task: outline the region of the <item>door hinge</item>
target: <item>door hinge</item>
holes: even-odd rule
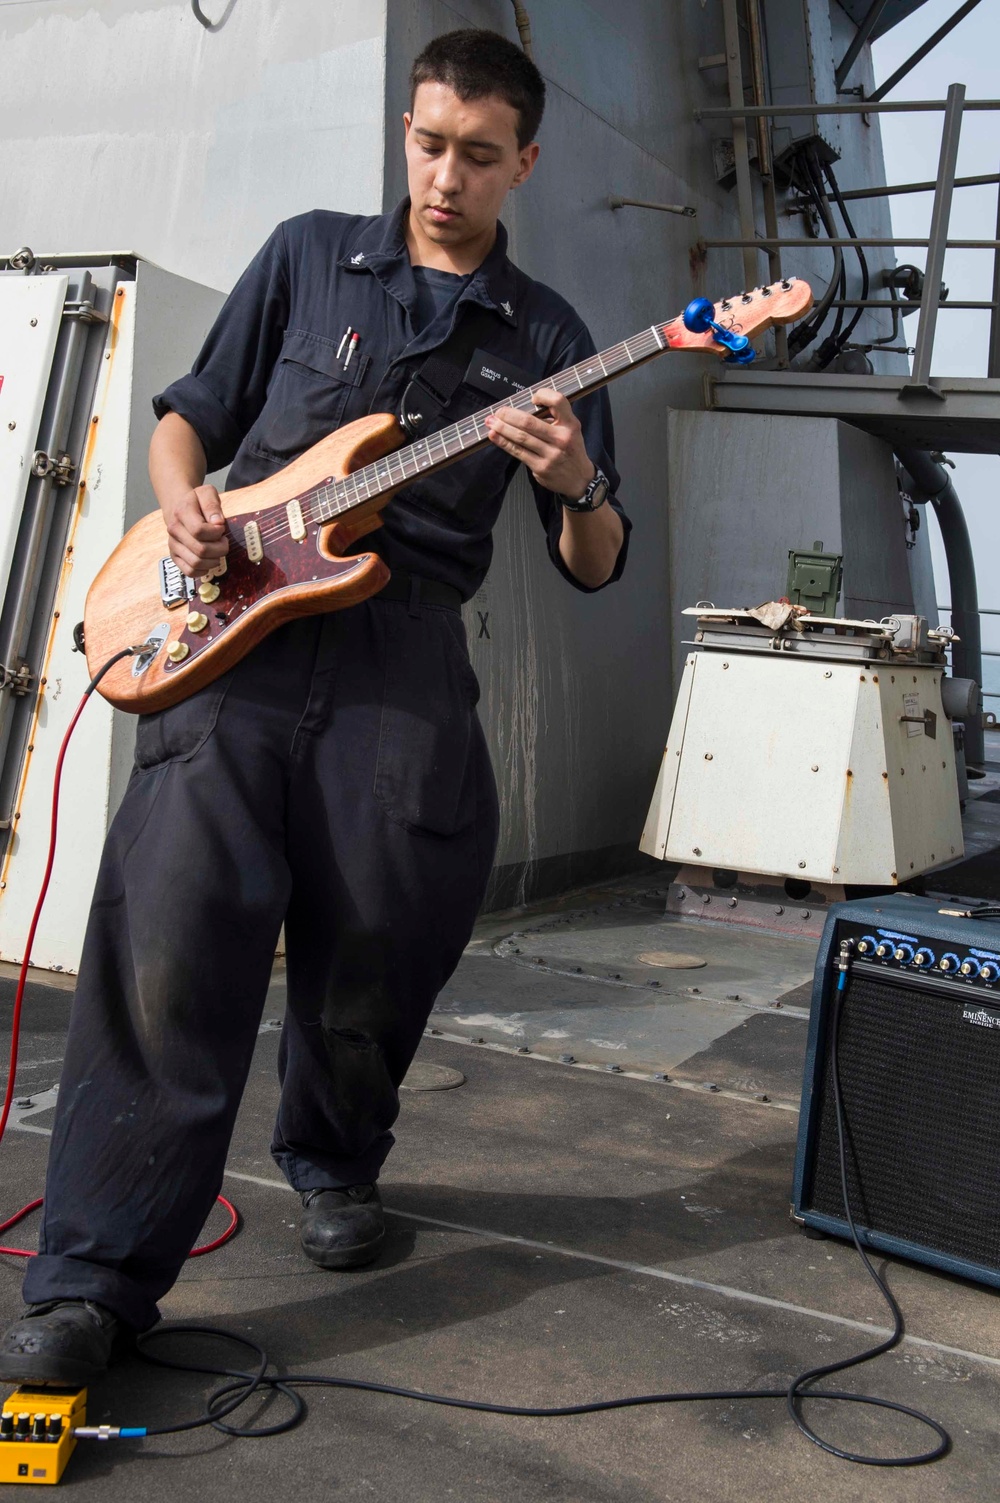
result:
[[[38,449],[33,455],[30,473],[39,478],[51,478],[56,485],[65,485],[71,483],[77,464],[65,452],[54,456]]]
[[[70,318],[75,318],[85,323],[106,323],[110,321],[108,315],[98,310],[91,300],[69,300],[63,304],[63,317]]]
[[[34,678],[28,663],[22,660],[16,667],[9,667],[0,663],[0,690],[8,689],[15,696],[22,696],[30,694]]]

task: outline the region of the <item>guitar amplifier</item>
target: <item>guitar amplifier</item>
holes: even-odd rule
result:
[[[850,1208],[861,1240],[866,1245],[1000,1288],[1000,923],[941,915],[939,901],[894,894],[833,906],[824,929],[814,979],[793,1191],[793,1215],[799,1223],[842,1238],[851,1236],[844,1213],[831,1056],[832,1028],[840,978],[837,961],[843,939],[854,941],[840,1004],[838,1049]]]

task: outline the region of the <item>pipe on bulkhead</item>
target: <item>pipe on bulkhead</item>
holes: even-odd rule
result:
[[[530,18],[523,4],[518,0],[512,0],[515,17],[515,22],[519,35],[523,50],[528,57],[533,60]]]
[[[939,524],[947,558],[951,600],[951,625],[960,638],[952,647],[952,673],[955,678],[971,678],[978,686],[982,684],[981,626],[975,565],[969,532],[960,500],[944,466],[922,449],[898,448],[895,453],[905,473],[901,478],[905,489],[914,502],[933,505]],[[976,716],[965,722],[965,749],[967,765],[977,771],[983,770],[985,753],[982,720],[982,701],[980,692]]]

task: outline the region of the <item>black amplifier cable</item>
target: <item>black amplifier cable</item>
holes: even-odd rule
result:
[[[887,1284],[872,1266],[860,1242],[850,1209],[846,1158],[844,1109],[839,1070],[839,1028],[850,963],[850,943],[843,943],[836,965],[839,973],[833,1004],[831,1059],[837,1121],[841,1183],[845,1212],[856,1251],[893,1315],[893,1331],[886,1340],[860,1354],[799,1374],[787,1388],[705,1390],[650,1394],[553,1407],[505,1405],[425,1392],[371,1381],[329,1375],[268,1373],[270,1362],[265,1349],[251,1339],[218,1327],[196,1323],[164,1324],[138,1336],[136,1346],[146,1361],[165,1368],[223,1378],[225,1382],[211,1393],[201,1414],[170,1425],[121,1427],[105,1425],[76,1427],[77,1439],[134,1439],[186,1432],[209,1425],[233,1437],[258,1438],[284,1433],[296,1427],[308,1413],[304,1398],[295,1390],[306,1387],[329,1387],[379,1393],[452,1408],[518,1417],[559,1418],[659,1404],[784,1399],[797,1428],[812,1442],[838,1458],[871,1466],[915,1466],[939,1459],[951,1448],[948,1433],[938,1422],[918,1410],[886,1399],[812,1387],[819,1379],[865,1363],[897,1346],[904,1336],[903,1316]],[[812,1397],[891,1409],[933,1429],[939,1443],[927,1452],[888,1458],[869,1456],[844,1450],[823,1439],[802,1417],[801,1404]],[[0,1125],[2,1139],[13,1092],[21,1007],[34,934],[46,892],[54,858],[62,764],[73,731],[93,691],[118,660],[143,652],[145,643],[118,651],[91,679],[62,742],[54,780],[51,837],[47,868],[27,940],[13,1017],[11,1067]],[[207,1337],[239,1345],[254,1353],[257,1360],[253,1370],[177,1361],[150,1351],[150,1345],[170,1337],[184,1335]],[[256,1394],[279,1394],[291,1404],[291,1414],[269,1425],[239,1426],[227,1423],[227,1418]],[[223,1237],[200,1251],[209,1251],[236,1231],[236,1215]]]
[[[856,1402],[890,1409],[914,1419],[933,1430],[939,1438],[939,1444],[928,1452],[891,1458],[882,1458],[846,1451],[819,1437],[801,1413],[802,1400],[808,1397],[846,1397],[827,1393],[821,1389],[810,1395],[810,1386],[822,1378],[860,1365],[894,1349],[904,1337],[904,1323],[901,1310],[888,1284],[873,1266],[859,1238],[850,1206],[845,1135],[845,1117],[839,1063],[839,1035],[850,962],[850,942],[844,941],[837,961],[838,981],[834,994],[831,1036],[831,1071],[834,1089],[840,1180],[845,1214],[854,1246],[864,1267],[888,1306],[893,1318],[893,1331],[885,1340],[858,1355],[812,1369],[799,1375],[787,1389],[787,1404],[790,1415],[802,1433],[822,1449],[842,1459],[873,1466],[910,1466],[931,1462],[945,1455],[950,1448],[950,1436],[939,1422],[920,1411],[892,1401],[869,1396],[855,1395]]]
[[[842,950],[837,965],[839,973],[833,1004],[831,1059],[838,1133],[841,1181],[845,1211],[856,1251],[893,1315],[892,1335],[864,1352],[799,1374],[786,1388],[726,1389],[651,1394],[553,1407],[504,1405],[425,1392],[367,1380],[316,1374],[270,1374],[267,1352],[251,1339],[216,1327],[190,1323],[162,1325],[137,1337],[137,1348],[146,1361],[167,1368],[216,1376],[228,1380],[210,1395],[203,1414],[173,1425],[124,1430],[103,1427],[75,1432],[82,1438],[138,1437],[170,1434],[210,1425],[228,1435],[248,1438],[275,1435],[294,1428],[306,1414],[305,1400],[295,1390],[307,1387],[328,1387],[378,1393],[458,1409],[517,1417],[559,1418],[659,1404],[783,1399],[796,1426],[807,1439],[838,1458],[867,1466],[906,1467],[925,1464],[943,1457],[950,1448],[950,1436],[940,1423],[915,1408],[880,1397],[812,1387],[822,1378],[860,1365],[895,1348],[905,1335],[901,1311],[885,1280],[876,1272],[860,1242],[850,1209],[845,1140],[845,1117],[839,1070],[839,1030],[849,965],[849,950]],[[938,1443],[925,1452],[890,1457],[871,1456],[846,1450],[822,1438],[802,1417],[802,1404],[812,1398],[862,1404],[894,1411],[930,1428]],[[206,1336],[239,1344],[256,1355],[256,1366],[250,1371],[179,1361],[152,1351],[151,1346],[174,1336]],[[279,1393],[294,1406],[287,1418],[261,1427],[244,1427],[226,1422],[228,1417],[254,1394]]]

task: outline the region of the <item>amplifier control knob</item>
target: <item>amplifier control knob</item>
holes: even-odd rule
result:
[[[870,935],[865,935],[859,940],[856,947],[858,953],[862,955],[866,955],[876,951],[877,945],[875,937]]]
[[[1000,979],[1000,965],[993,961],[988,961],[982,965],[979,971],[980,979],[989,983],[993,983]]]
[[[918,967],[929,967],[934,965],[936,957],[932,951],[925,947],[921,947],[916,953],[913,958],[913,964]]]
[[[878,958],[885,959],[891,956],[893,952],[893,946],[891,942],[885,941],[881,941],[876,947],[875,953]]]
[[[960,974],[967,977],[978,974],[979,966],[977,961],[971,958],[966,958],[961,964],[960,969]]]
[[[959,961],[957,956],[952,953],[948,953],[941,957],[938,963],[939,969],[945,972],[952,972],[959,970]]]
[[[897,946],[893,953],[893,958],[901,964],[909,964],[913,962],[914,958],[914,954],[913,947],[907,944]]]

